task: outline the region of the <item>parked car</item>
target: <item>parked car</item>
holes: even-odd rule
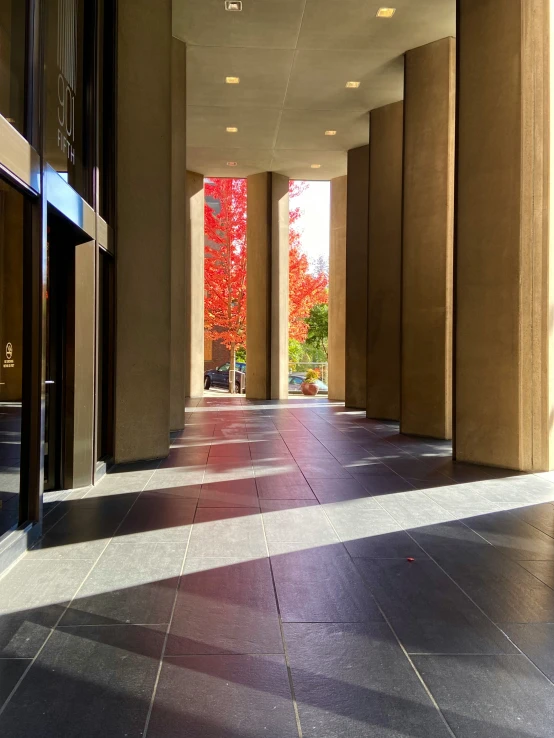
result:
[[[213,370],[206,371],[204,375],[204,387],[207,391],[211,387],[229,389],[229,384],[230,362],[226,362],[225,364]],[[238,393],[245,392],[245,382],[246,364],[241,362],[235,362],[235,391]]]
[[[305,373],[290,373],[289,376],[289,383],[288,385],[289,393],[301,393],[301,385],[304,381],[305,377]],[[328,387],[325,383],[318,379],[315,383],[318,387],[320,393],[328,393]]]

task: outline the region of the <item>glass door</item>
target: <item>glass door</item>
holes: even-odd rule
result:
[[[64,488],[65,441],[64,436],[66,426],[67,406],[69,356],[73,348],[73,342],[68,340],[71,335],[70,327],[74,318],[74,289],[72,288],[75,262],[75,244],[70,224],[60,216],[49,213],[48,222],[47,268],[46,323],[46,372],[44,472],[45,478],[44,488],[48,491]]]
[[[0,536],[18,525],[20,518],[20,504],[23,517],[25,512],[20,500],[21,452],[23,399],[23,304],[24,198],[8,184],[0,181]]]

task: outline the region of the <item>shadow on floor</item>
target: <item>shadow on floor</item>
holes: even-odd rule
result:
[[[549,478],[453,464],[447,443],[401,437],[393,424],[373,424],[341,407],[200,405],[199,418],[173,437],[171,455],[164,463],[117,469],[81,498],[51,504],[43,540],[0,581],[0,732],[14,738],[35,736],[125,736],[219,738],[299,736],[299,724],[304,737],[453,738],[550,738],[554,713],[554,486]]]

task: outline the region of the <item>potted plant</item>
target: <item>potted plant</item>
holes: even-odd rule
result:
[[[317,381],[319,377],[319,371],[315,369],[309,369],[306,374],[304,381],[301,385],[301,390],[304,395],[309,396],[314,396],[318,394],[319,388],[317,384]]]

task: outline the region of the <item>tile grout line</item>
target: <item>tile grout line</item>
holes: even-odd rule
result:
[[[491,653],[459,653],[451,652],[453,653],[444,652],[446,653],[423,652],[408,652],[410,656],[427,657],[457,657],[488,658],[500,656],[503,658],[510,657],[521,658],[522,654],[518,653],[505,654]]]
[[[28,556],[30,550],[26,549],[22,555],[17,558],[4,570],[0,574],[0,581],[2,581],[7,575],[9,573]],[[39,540],[43,538],[46,534],[48,532],[57,525],[67,516],[68,512],[66,512],[52,525],[45,530],[43,525],[40,538],[33,545],[37,544]],[[62,502],[68,501],[69,498],[72,492],[77,491],[74,489],[69,491],[69,494],[62,500],[49,512],[53,512],[58,506]],[[86,497],[91,488],[89,487],[85,495],[81,498],[76,498],[70,501],[77,501]]]
[[[313,493],[317,500],[318,504],[320,504],[316,494],[313,489],[308,479],[296,461],[296,459],[294,459],[296,465],[298,466],[299,470],[303,477],[305,482]],[[302,420],[298,419],[298,421],[308,432],[316,441],[320,442],[317,437]],[[327,424],[332,427],[332,424],[326,419],[324,419]],[[285,439],[281,437],[284,443],[288,446]],[[349,474],[350,479],[354,479],[354,477]],[[339,461],[335,459],[334,460],[342,466]]]
[[[468,485],[478,485],[483,482],[493,481],[486,479],[467,482],[452,480],[452,484],[445,485],[437,487],[414,488],[424,493],[426,497],[444,510],[451,516],[454,512],[432,498],[428,493],[431,489],[444,489],[448,487],[458,487]],[[514,508],[493,510],[486,512],[477,512],[466,517],[478,517],[484,515],[495,515],[501,513],[513,515],[514,510],[531,507],[542,504],[553,504],[554,500],[552,501],[518,503],[518,507]],[[474,491],[484,502],[490,505],[499,504],[485,497],[484,493],[478,488]],[[539,532],[554,540],[554,536],[551,536],[527,521],[519,521],[534,528]],[[465,518],[454,518],[462,522],[467,527],[486,541],[486,540],[478,531],[474,531],[470,526],[465,523]],[[492,546],[497,547],[488,541],[487,542]],[[515,515],[514,519],[519,520]],[[427,480],[418,480],[424,482]]]
[[[69,625],[60,625],[56,626],[57,630],[69,629],[78,630],[89,628],[113,628],[134,626],[135,627],[144,627],[148,628],[166,626],[168,622],[154,623],[116,622],[111,622],[109,623],[97,623],[81,624],[77,625],[73,624]]]
[[[418,490],[412,483],[391,467],[384,461],[381,459],[378,461],[383,464],[388,470],[408,484],[412,487],[412,490],[407,491],[413,491]],[[403,451],[401,448],[396,446],[389,441],[383,440],[378,436],[375,436],[380,442],[389,444],[393,449],[397,449]],[[299,421],[303,426],[314,438],[316,440],[321,443],[321,442],[309,428],[309,427],[304,424],[300,419]],[[340,466],[344,468],[344,466],[340,460],[336,458],[332,452],[327,449]],[[359,479],[349,472],[348,473],[350,478],[355,480],[363,486]],[[332,428],[336,427],[325,418],[325,422]],[[413,456],[408,452],[409,456],[414,460],[418,460],[417,457]],[[307,484],[311,487],[309,480],[305,477]],[[338,430],[343,436],[345,432],[341,430]],[[369,431],[367,432],[371,435],[376,435]],[[321,417],[324,416],[322,412]],[[328,448],[325,445],[324,448]],[[364,448],[361,445],[360,448]],[[368,453],[372,453],[370,450]],[[354,445],[359,445],[358,443]],[[373,458],[378,458],[377,456]],[[305,476],[303,472],[301,473]],[[372,476],[371,474],[367,476]],[[344,437],[347,439],[347,436]],[[356,442],[351,442],[354,443]],[[362,449],[365,450],[367,449]]]
[[[297,730],[299,738],[303,738],[303,735],[298,706],[287,647],[284,632],[282,617],[275,579],[266,531],[264,518],[261,508],[261,499],[259,499],[260,505],[260,516],[261,522],[267,554],[273,590],[277,611],[280,632],[289,686]],[[280,431],[279,435],[283,441]]]
[[[448,515],[452,515],[452,511],[447,508],[439,502],[435,500],[428,494],[429,488],[419,488],[414,486],[409,479],[405,477],[391,467],[385,461],[381,461],[388,469],[400,477],[405,482],[411,485],[413,489],[407,491],[421,491],[433,504],[437,505],[445,511]],[[484,480],[478,480],[475,482],[469,482],[459,481],[445,474],[445,479],[449,480],[451,484],[444,485],[438,489],[442,489],[445,487],[457,487],[461,485],[478,483],[480,481],[492,481],[488,479]],[[477,535],[485,542],[494,548],[498,551],[499,549],[485,538],[477,531],[476,531],[467,524],[464,519],[456,518],[455,519]],[[419,461],[420,459],[415,455],[410,452],[405,452],[410,456],[412,460]],[[385,441],[395,448],[397,448],[401,451],[403,451],[402,446],[397,446],[389,441]],[[536,504],[543,504],[530,502],[524,507],[530,507]],[[540,529],[530,523],[528,525],[543,533]],[[478,515],[483,514],[493,514],[500,511],[491,511],[491,513],[478,513]],[[484,501],[489,502],[486,497],[482,496]],[[477,489],[477,492],[481,497],[482,493]],[[423,479],[417,481],[427,481]],[[548,502],[547,502],[544,504],[553,504]],[[545,533],[548,537],[552,537]],[[512,511],[505,511],[509,513]],[[400,524],[398,520],[396,521]]]
[[[513,509],[509,510],[505,510],[495,511],[489,514],[495,514],[495,512],[503,512],[508,514],[514,517],[514,519],[531,527],[540,533],[552,539],[554,545],[554,534],[552,535],[543,530],[533,523],[521,519],[516,516]],[[526,508],[546,504],[554,507],[554,499],[553,501],[535,502],[528,503],[517,508],[514,510],[520,510],[521,507]],[[525,561],[534,561],[532,558]],[[554,495],[554,489],[553,492]]]
[[[95,560],[88,572],[55,623],[50,629],[49,633],[26,669],[9,694],[4,703],[0,708],[0,716],[2,715],[32,667],[46,646],[64,616],[68,611],[86,582],[89,578],[103,555],[135,505],[144,489],[153,477],[156,470],[161,462],[158,462],[158,464],[125,514],[102,550]]]
[[[389,513],[396,521],[401,528],[428,557],[456,587],[477,609],[492,625],[498,631],[516,648],[519,653],[514,655],[518,655],[522,656],[538,671],[545,677],[550,684],[554,687],[554,681],[549,677],[533,662],[531,658],[520,649],[505,632],[475,601],[463,588],[440,564],[411,534],[409,529],[404,528],[394,516],[393,513]],[[453,522],[459,522],[465,525],[462,520],[450,521]],[[487,544],[492,546],[489,542],[483,539]],[[370,588],[366,581],[366,585],[371,592]],[[502,656],[511,654],[497,654]],[[417,670],[414,663],[413,668]],[[469,526],[465,526],[470,530]]]
[[[350,560],[355,569],[358,573],[363,584],[373,599],[380,613],[411,667],[417,678],[423,687],[431,702],[452,738],[456,738],[455,734],[428,686],[416,666],[407,650],[404,646],[386,614],[372,591],[365,578],[359,571],[350,553],[343,543],[343,546],[346,550]],[[339,535],[332,522],[326,512],[324,511],[327,518],[337,537],[341,540]]]
[[[517,560],[507,559],[515,564],[519,565],[524,571],[532,576],[542,585],[554,591],[554,584],[551,585],[540,579],[538,575],[522,566],[523,561]],[[537,560],[530,560],[525,563],[535,563],[538,561],[546,562],[550,563],[554,563],[554,561],[549,559],[541,559]],[[548,622],[554,622],[554,620]],[[516,623],[519,624],[524,624],[522,623]]]
[[[192,522],[188,538],[184,553],[179,576],[175,591],[174,599],[162,646],[159,663],[148,710],[142,734],[143,738],[146,738],[148,731],[156,697],[164,661],[166,648],[177,603],[182,578],[184,574],[185,563],[192,534],[192,530],[194,526],[194,522]]]
[[[417,547],[429,556],[429,560],[433,562],[453,583],[462,593],[482,614],[494,627],[497,630],[505,637],[508,642],[512,644],[518,653],[512,654],[501,654],[503,655],[524,656],[529,663],[551,683],[553,683],[532,660],[525,654],[519,648],[502,629],[499,625],[492,620],[474,601],[469,595],[443,568],[425,549],[424,547],[420,545],[418,541],[413,538],[408,529],[403,526],[399,527],[413,540]],[[404,652],[422,685],[439,711],[444,720],[444,718],[441,711],[416,667],[405,648],[403,646],[387,618],[383,612],[377,600],[376,603],[384,618],[393,633],[401,648]],[[386,462],[381,462],[396,475],[413,487],[414,491],[422,491],[427,498],[435,504],[442,508],[446,513],[451,514],[451,511],[446,508],[427,494],[425,489],[421,489],[416,487],[398,472],[390,467]],[[470,530],[483,540],[483,542],[492,547],[500,553],[497,547],[492,544],[488,541],[476,531],[475,531],[466,524],[464,520],[456,519],[469,530]],[[374,496],[369,493],[372,498],[376,500],[378,506],[388,514],[400,525],[398,520],[393,513],[386,509],[379,501],[378,496]],[[446,480],[450,481],[452,485],[444,485],[447,486],[457,486],[462,484],[471,483],[457,480],[444,474]],[[312,431],[298,418],[297,419],[314,439],[321,443]],[[406,452],[411,459],[418,460],[418,457],[410,452]],[[363,581],[373,597],[371,590],[362,574]],[[345,544],[341,541],[349,556],[353,562],[354,557],[352,557],[344,545]],[[389,444],[394,448],[398,448],[402,452],[404,449],[393,444]],[[440,654],[427,654],[411,654],[414,655],[442,655]],[[538,503],[530,502],[528,506],[531,506]],[[470,655],[478,655],[486,656],[486,654],[467,654]],[[330,426],[335,427],[330,423],[325,418],[325,420]],[[333,529],[335,528],[326,514]],[[540,529],[528,524],[533,527],[541,533]],[[288,446],[284,440],[281,435],[281,438],[287,447]],[[336,459],[341,466],[343,464],[337,459]],[[519,564],[521,562],[515,561],[513,563]],[[446,723],[448,729],[450,730],[450,726]],[[452,656],[457,654],[446,654]],[[318,498],[318,502],[321,506],[321,503]],[[310,481],[306,480],[308,484],[308,486]],[[271,558],[270,560],[270,567],[271,565]],[[491,654],[492,656],[496,654]]]
[[[539,581],[545,586],[554,591],[554,587],[544,582],[537,576],[532,572],[522,566],[520,560],[512,559],[504,554],[502,552],[500,548],[491,542],[487,539],[478,531],[474,529],[468,524],[464,518],[452,518],[445,522],[449,523],[454,522],[458,522],[478,537],[486,544],[496,551],[500,556],[502,556],[513,563],[519,566]],[[432,501],[440,507],[447,513],[452,516],[452,512],[439,503],[435,501],[430,497],[426,493],[426,497]],[[482,515],[488,515],[490,514],[495,515],[501,512],[506,512],[510,513],[510,511],[504,511],[493,511],[489,513],[478,513],[472,517],[478,517]],[[409,530],[403,528],[419,547],[432,559],[432,558],[424,548],[409,534]],[[427,490],[419,490],[425,494]],[[539,528],[535,528],[538,532],[542,532]],[[531,503],[527,506],[533,506],[533,503]],[[549,538],[552,536],[548,536],[548,534],[544,534]],[[400,526],[400,521],[397,520],[397,522]],[[463,589],[461,590],[468,596]],[[535,527],[529,524],[527,524],[531,527]],[[538,561],[536,559],[529,561]],[[390,514],[394,517],[392,513],[388,513]],[[553,545],[554,543],[554,537],[553,539]],[[459,484],[464,484],[463,482]],[[539,561],[542,559],[538,559]],[[439,564],[436,565],[440,566]]]
[[[155,701],[161,676],[167,645],[177,603],[182,579],[184,575],[184,570],[193,530],[196,513],[199,508],[199,498],[197,498],[192,522],[190,528],[179,575],[175,592],[174,599],[162,646],[156,677],[153,687],[151,698],[142,733],[142,738],[146,738],[148,732]],[[205,469],[204,471],[203,480],[205,473]]]
[[[173,658],[165,656],[165,651],[169,635],[171,624],[176,606],[179,591],[181,584],[182,577],[184,576],[184,568],[185,566],[194,525],[194,518],[193,520],[186,546],[181,567],[181,571],[179,579],[177,584],[175,596],[169,624],[168,624],[166,632],[166,636],[164,640],[164,644],[162,649],[162,653],[158,670],[158,674],[156,680],[154,688],[154,692],[152,696],[151,706],[148,715],[147,720],[147,724],[145,730],[143,734],[145,736],[148,729],[149,722],[155,699],[156,692],[158,687],[158,683],[160,676],[164,658]],[[266,533],[265,532],[265,526],[263,520],[263,516],[260,511],[261,517],[262,525],[264,532],[264,537],[268,554],[269,561],[273,584],[275,597],[276,597],[277,609],[279,613],[279,620],[281,632],[281,637],[283,642],[283,646],[285,653],[285,660],[287,664],[287,668],[289,676],[289,681],[291,689],[291,693],[293,694],[293,700],[295,699],[293,690],[292,677],[288,663],[288,658],[286,648],[286,644],[284,638],[284,633],[282,619],[280,614],[279,601],[277,595],[275,584],[275,579],[273,575],[273,571],[272,567],[271,558],[269,555],[269,551]],[[481,610],[478,605],[475,604],[471,598],[455,580],[435,561],[432,556],[429,556],[429,560],[434,562],[443,573],[446,574],[464,595],[476,606],[478,610]],[[377,606],[381,612],[385,620],[391,629],[397,640],[401,648],[407,654],[409,662],[411,660],[410,656],[423,655],[443,655],[441,654],[408,654],[407,650],[404,648],[395,633],[387,618],[381,610],[379,603],[376,602]],[[407,531],[402,525],[401,529],[409,535],[421,551],[425,551],[424,547],[419,544],[410,534],[408,529]],[[391,518],[395,519],[394,515],[384,508],[379,502],[378,498],[373,496],[369,493],[373,499],[375,499],[379,507],[387,512],[387,514],[391,516]],[[134,501],[116,530],[117,531],[124,520],[130,512],[134,505]],[[368,590],[373,597],[370,586],[369,586],[362,574],[363,583]],[[415,666],[415,665],[412,665],[425,689],[427,687],[419,674]],[[91,570],[83,582],[81,586],[82,586],[97,564],[98,562],[98,558],[93,565]],[[501,628],[489,618],[488,618],[495,627],[501,632],[502,632]],[[489,545],[492,545],[485,539],[479,534],[474,531],[485,542]],[[464,521],[459,521],[469,529],[472,530]],[[308,430],[311,436],[319,440],[312,432]],[[198,499],[196,502],[195,511],[198,510]],[[393,470],[392,471],[403,479],[402,475],[399,474]],[[515,654],[505,654],[510,655],[519,656],[520,652]],[[507,638],[507,640],[511,642],[509,638],[506,634],[502,634]],[[467,654],[470,655],[481,655],[486,656],[486,654]],[[205,464],[204,471],[204,475],[208,466]],[[150,478],[151,480],[154,475],[156,470],[155,469]],[[354,561],[354,557],[349,554],[350,559]],[[141,494],[140,492],[135,502],[140,498]],[[535,668],[539,668],[529,659]],[[298,721],[299,732],[301,731],[301,727]],[[455,485],[460,484],[454,480],[453,483]],[[441,507],[440,503],[437,503],[433,500],[433,502]],[[333,425],[326,420],[325,422],[332,426]],[[333,523],[329,520],[330,523],[334,530]],[[99,557],[100,558],[105,551],[105,548]],[[61,627],[63,628],[65,626],[57,626],[57,625],[53,628]],[[519,651],[519,649],[513,644],[515,648]],[[451,656],[457,654],[447,654]],[[214,443],[216,439],[214,437],[213,441]],[[431,501],[432,498],[427,495]],[[485,612],[481,611],[487,617]],[[429,690],[425,690],[430,694]],[[313,414],[318,415],[318,412]],[[282,440],[282,437],[279,433],[279,435]],[[425,490],[420,490],[423,491],[425,495]],[[441,708],[436,708],[439,709],[439,713]],[[358,558],[364,558],[363,556]],[[519,563],[518,561],[513,563]],[[319,501],[318,499],[318,503],[321,504]],[[466,655],[464,654],[458,654],[461,655]],[[344,431],[340,431],[341,433]],[[344,543],[343,546],[345,548]],[[80,587],[78,591],[81,589]],[[432,700],[432,694],[431,697]],[[299,722],[299,716],[298,719]]]

